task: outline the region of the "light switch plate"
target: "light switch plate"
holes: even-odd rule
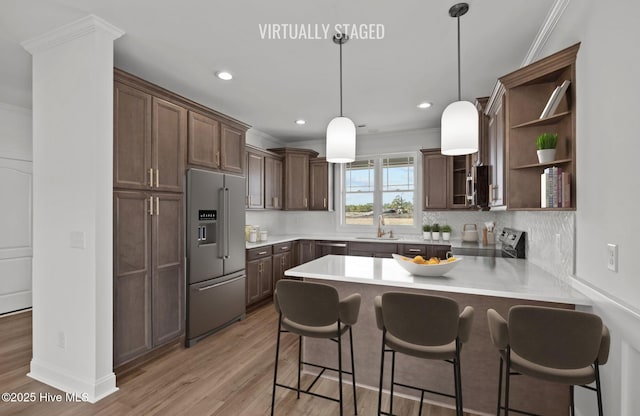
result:
[[[612,271],[617,272],[618,266],[618,249],[617,245],[613,244],[608,244],[607,251],[607,268]]]

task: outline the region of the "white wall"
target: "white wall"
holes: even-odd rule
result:
[[[0,103],[0,193],[1,197],[0,208],[0,314],[31,307],[32,303],[31,284],[32,236],[32,121],[30,110]]]
[[[581,40],[577,64],[577,143],[576,280],[594,289],[594,312],[599,314],[612,330],[611,360],[603,369],[605,414],[627,416],[639,414],[640,398],[637,394],[640,370],[640,264],[637,257],[640,250],[640,221],[638,215],[640,181],[635,171],[640,150],[637,122],[639,111],[637,76],[640,71],[640,49],[637,44],[640,34],[640,3],[634,0],[586,1],[574,1],[570,3],[546,45],[542,57]],[[606,269],[607,243],[617,244],[619,251],[619,269],[617,273]],[[578,406],[581,416],[596,414],[594,407],[595,399],[591,394],[581,394]]]

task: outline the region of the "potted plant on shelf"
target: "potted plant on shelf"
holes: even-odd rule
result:
[[[423,239],[426,240],[431,240],[431,226],[432,225],[426,224],[422,226],[423,234]]]
[[[558,133],[543,133],[537,137],[537,153],[538,159],[541,164],[553,162],[555,160],[556,148],[558,137]]]
[[[451,232],[452,228],[448,225],[443,225],[441,228],[442,235],[443,241],[448,241],[450,240]]]
[[[432,239],[436,241],[439,241],[440,237],[440,228],[439,224],[436,223],[432,225],[431,228]]]

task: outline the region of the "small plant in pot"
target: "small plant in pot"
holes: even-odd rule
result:
[[[432,238],[433,240],[438,241],[440,238],[440,228],[439,224],[436,223],[431,226],[431,230]]]
[[[443,225],[441,228],[442,235],[443,241],[449,241],[450,239],[452,229],[451,228],[449,225]]]
[[[558,133],[544,133],[537,137],[536,145],[537,143],[537,152],[539,163],[550,163],[555,160],[556,148],[558,137]]]
[[[431,225],[427,224],[426,224],[422,226],[423,234],[423,239],[426,240],[431,240],[431,233],[432,229]]]

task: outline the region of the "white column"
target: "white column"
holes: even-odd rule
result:
[[[66,392],[80,394],[92,403],[117,390],[113,370],[112,351],[113,303],[112,274],[113,56],[113,44],[124,32],[95,16],[89,16],[22,43],[23,47],[33,55],[33,354],[29,376]]]

